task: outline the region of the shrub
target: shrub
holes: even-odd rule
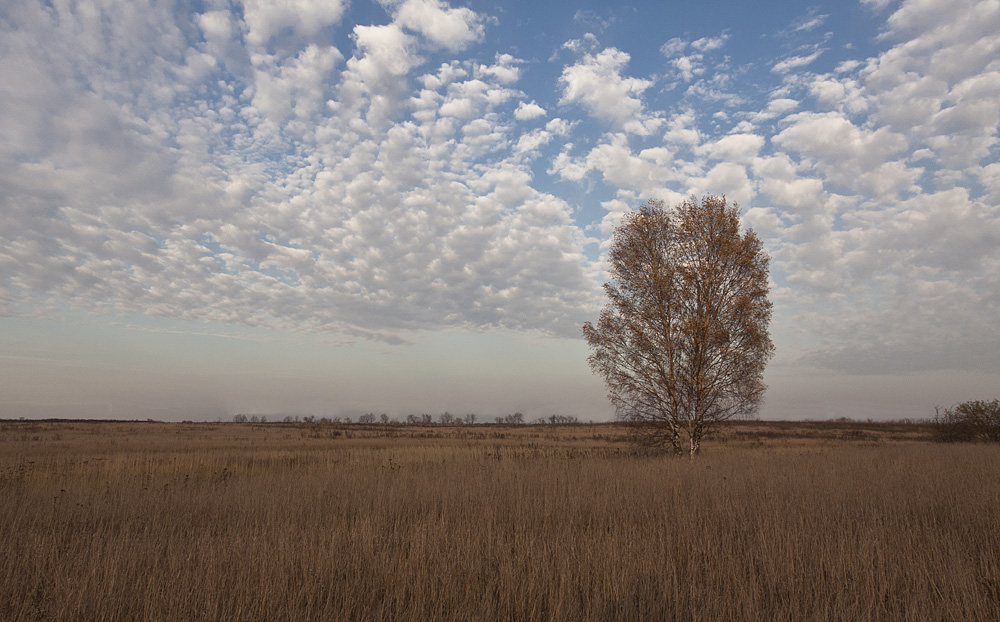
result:
[[[934,421],[934,439],[941,442],[1000,442],[1000,400],[995,399],[991,401],[968,401],[942,411],[937,409]]]

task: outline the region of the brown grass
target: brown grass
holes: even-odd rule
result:
[[[633,451],[621,425],[451,427],[4,422],[0,424],[0,620],[1000,620],[1000,447],[930,444],[921,425],[740,423],[724,429],[695,463]]]

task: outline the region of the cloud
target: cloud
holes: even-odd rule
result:
[[[404,0],[395,8],[394,19],[400,26],[409,29],[426,37],[437,46],[453,52],[463,49],[472,43],[478,41],[483,37],[484,31],[479,15],[467,8],[453,8],[438,0]]]
[[[894,0],[860,0],[862,4],[868,5],[869,6],[876,10],[882,10],[894,2]]]
[[[829,14],[817,14],[814,9],[806,16],[797,20],[792,25],[792,30],[795,32],[811,31],[823,25],[829,17]]]
[[[1000,93],[997,75],[1000,70],[995,53],[1000,50],[1000,7],[988,2],[966,2],[950,8],[945,19],[936,5],[905,3],[890,18],[883,38],[898,40],[902,42],[871,61],[860,73],[869,98],[878,109],[875,118],[895,131],[905,134],[914,145],[929,149],[945,168],[959,171],[978,164],[997,144],[997,126],[1000,121],[1000,110],[993,104]]]
[[[672,61],[673,66],[680,72],[682,78],[686,81],[691,81],[697,75],[704,73],[704,68],[699,65],[700,55],[695,56],[683,56],[676,58]]]
[[[1000,260],[994,246],[1000,223],[987,182],[980,197],[968,178],[990,179],[988,158],[996,144],[998,119],[995,104],[995,68],[981,53],[1000,44],[992,24],[1000,23],[997,9],[989,3],[969,3],[942,14],[937,5],[908,2],[892,15],[881,39],[898,42],[865,63],[842,63],[834,74],[806,77],[809,93],[826,112],[805,111],[786,117],[772,141],[783,152],[757,161],[754,167],[761,195],[778,207],[764,213],[780,222],[795,223],[788,235],[777,234],[775,265],[799,291],[792,294],[795,323],[818,336],[821,346],[808,352],[803,361],[846,371],[890,374],[931,368],[988,369],[1000,363],[981,343],[997,343],[998,330],[983,320],[996,308],[994,267]],[[806,311],[815,307],[809,296],[837,312]]]
[[[969,334],[976,331],[992,344],[1000,343],[1000,331],[984,320],[997,309],[995,266],[1000,262],[995,239],[1000,221],[995,159],[1000,108],[996,107],[999,65],[986,52],[1000,50],[1000,8],[990,2],[968,2],[945,15],[935,6],[905,1],[888,21],[881,40],[894,42],[873,58],[839,62],[834,73],[809,73],[808,68],[824,51],[819,48],[769,63],[782,86],[771,90],[766,105],[740,110],[736,102],[709,115],[710,89],[688,88],[682,108],[667,114],[662,144],[668,147],[670,175],[660,172],[624,134],[581,153],[567,146],[555,160],[552,172],[566,179],[592,184],[596,178],[630,198],[651,192],[655,186],[682,193],[723,192],[749,207],[744,216],[766,236],[785,319],[821,346],[785,350],[804,364],[896,374],[924,368],[993,369],[1000,361]],[[711,76],[690,42],[674,37],[661,48],[680,78],[700,84],[700,70]],[[825,15],[796,23],[798,33],[818,29]],[[937,352],[941,359],[915,361],[918,352]],[[717,125],[731,119],[741,123],[721,133]],[[609,212],[602,227],[615,220]]]
[[[821,48],[808,55],[804,56],[792,56],[776,63],[772,67],[772,72],[784,74],[812,63],[824,52]]]
[[[535,188],[512,145],[510,101],[517,97],[518,59],[501,53],[493,64],[455,61],[418,75],[422,49],[457,49],[476,40],[482,31],[470,12],[435,3],[400,4],[392,24],[354,27],[354,54],[347,60],[307,18],[321,25],[335,23],[340,15],[305,2],[298,18],[280,10],[264,23],[269,7],[248,6],[248,33],[247,73],[228,73],[209,62],[195,75],[183,40],[168,39],[182,26],[204,32],[203,49],[219,56],[240,56],[236,15],[216,12],[189,16],[190,24],[175,24],[173,14],[162,15],[164,37],[134,41],[133,52],[160,69],[214,87],[185,92],[182,106],[160,86],[177,80],[137,81],[138,93],[121,92],[121,76],[75,63],[102,25],[74,22],[60,38],[54,32],[70,20],[40,21],[50,31],[26,33],[15,41],[19,65],[33,71],[8,77],[27,87],[16,94],[2,92],[4,110],[14,103],[27,114],[16,123],[4,114],[2,232],[5,313],[24,312],[32,300],[99,310],[319,333],[333,339],[364,338],[396,343],[419,329],[500,327],[572,336],[596,299],[569,204]],[[552,133],[566,134],[573,124],[556,118],[548,124]],[[542,107],[528,103],[519,115],[535,116]],[[44,49],[53,40],[66,47],[58,55]],[[120,16],[108,14],[112,30]]]
[[[772,204],[797,214],[813,212],[821,209],[824,204],[824,185],[821,179],[808,176],[808,171],[804,171],[785,154],[758,158],[753,161],[752,169],[760,191]]]
[[[579,122],[571,122],[561,118],[555,118],[546,123],[545,129],[553,134],[561,136],[567,136],[578,123]]]
[[[667,123],[667,130],[664,136],[664,141],[668,144],[677,145],[687,147],[696,147],[702,140],[702,136],[700,131],[697,126],[697,121],[695,111],[689,108],[674,115]]]
[[[659,124],[659,120],[649,115],[645,110],[641,97],[642,93],[652,85],[652,81],[620,75],[631,58],[628,54],[615,48],[607,48],[596,54],[586,54],[575,64],[565,67],[559,80],[563,93],[559,104],[580,104],[595,117],[608,123],[616,129],[647,136]]]
[[[806,158],[809,163],[832,181],[856,191],[872,191],[872,179],[884,180],[886,175],[894,176],[894,172],[885,167],[903,167],[903,177],[910,176],[905,171],[905,165],[890,158],[899,157],[908,145],[906,138],[886,128],[871,130],[859,127],[839,113],[802,112],[786,117],[788,126],[772,139],[777,146],[797,153]],[[883,190],[889,195],[896,184]]]
[[[798,107],[800,105],[799,101],[788,98],[778,98],[770,101],[765,109],[754,116],[756,120],[764,120],[771,119],[782,116]]]
[[[577,10],[573,16],[573,21],[583,25],[588,28],[597,32],[604,31],[617,21],[614,17],[603,17],[595,11],[591,10]]]
[[[345,24],[346,4],[305,2],[227,8],[213,4],[200,15],[150,3],[140,13],[81,3],[22,3],[6,14],[0,56],[5,68],[0,109],[0,314],[49,314],[67,308],[299,331],[333,342],[364,338],[399,343],[427,330],[516,330],[571,337],[596,311],[608,236],[624,211],[653,196],[675,203],[693,193],[727,193],[762,236],[770,253],[780,310],[780,355],[803,364],[891,373],[927,366],[997,369],[1000,171],[997,167],[1000,84],[1000,9],[995,2],[962,0],[947,12],[934,3],[904,1],[892,6],[871,58],[838,58],[833,72],[816,69],[820,48],[799,48],[789,57],[718,60],[730,35],[670,39],[661,47],[660,76],[636,64],[625,46],[602,46],[593,34],[518,59],[513,45],[483,54],[487,31],[503,21],[437,1],[388,2],[385,23]],[[811,36],[837,22],[812,13],[786,36]]]
[[[325,27],[339,23],[344,13],[345,5],[341,0],[285,0],[281,2],[270,2],[263,0],[243,0],[243,19],[248,29],[247,42],[254,46],[265,46],[276,37],[283,36],[290,30],[293,36],[314,37]],[[223,34],[222,16],[216,12],[207,20],[215,26],[213,32],[217,37]],[[203,17],[202,24],[206,23]]]
[[[809,93],[816,101],[820,109],[831,110],[837,110],[849,115],[859,114],[866,111],[870,105],[858,81],[854,79],[835,79],[828,76],[816,76],[809,86]]]
[[[565,42],[561,47],[574,53],[581,54],[594,51],[599,46],[599,42],[597,38],[593,33],[588,32],[580,39],[572,39]]]
[[[721,162],[712,167],[702,177],[692,177],[687,180],[690,195],[697,196],[703,196],[707,194],[724,195],[730,201],[746,206],[752,202],[755,192],[745,166],[729,162]]]
[[[381,130],[391,123],[391,118],[402,110],[407,85],[405,80],[411,70],[423,63],[423,58],[417,54],[418,39],[403,32],[401,27],[394,23],[382,26],[355,26],[353,33],[356,44],[356,54],[347,60],[345,73],[339,87],[337,107],[366,109],[365,121],[373,130]]]
[[[663,55],[668,57],[676,56],[685,50],[688,46],[689,42],[682,38],[678,37],[675,37],[670,39],[661,46],[660,50]]]
[[[979,174],[980,183],[985,187],[987,193],[984,199],[988,204],[996,205],[1000,205],[1000,163],[992,163],[980,169]]]
[[[203,49],[220,63],[234,73],[240,74],[244,73],[249,62],[248,55],[242,44],[241,25],[238,20],[231,12],[223,10],[205,11],[207,12],[195,16],[195,21],[203,33],[205,43]]]
[[[360,55],[354,58],[354,68],[366,83],[376,85],[388,79],[396,78],[407,74],[409,70],[421,62],[414,53],[417,41],[412,36],[405,34],[397,23],[383,26],[355,26],[354,35]]]
[[[338,49],[330,46],[320,47],[312,44],[297,56],[279,64],[275,64],[272,57],[259,57],[254,64],[256,90],[252,103],[271,121],[281,125],[291,114],[305,121],[320,112],[332,87],[328,81],[336,65],[343,59]]]
[[[672,38],[660,47],[661,53],[669,59],[672,67],[677,70],[680,76],[685,82],[689,82],[697,76],[703,75],[706,71],[705,63],[705,54],[722,48],[731,35],[727,31],[716,37],[703,37],[690,42],[684,39],[676,37]],[[695,51],[690,54],[683,54],[689,47]]]
[[[983,347],[983,343],[994,343],[1000,335],[994,323],[986,320],[996,308],[996,299],[988,293],[998,280],[992,271],[998,262],[994,247],[1000,239],[1000,224],[960,190],[924,195],[902,203],[892,214],[861,212],[852,218],[853,227],[843,234],[844,247],[841,255],[847,277],[860,286],[868,276],[878,287],[861,286],[842,308],[844,314],[831,315],[822,332],[828,339],[823,351],[809,353],[810,360],[859,373],[937,369],[987,369],[999,362],[995,352]]]
[[[725,136],[713,142],[701,145],[698,149],[698,153],[704,154],[713,159],[737,163],[747,163],[755,157],[764,145],[765,141],[763,137],[755,134],[743,133],[738,133]]]
[[[695,49],[701,52],[707,52],[716,50],[722,48],[731,35],[727,32],[715,37],[705,37],[692,41],[690,45]]]
[[[533,120],[546,115],[546,111],[541,106],[537,105],[534,101],[530,103],[526,103],[522,101],[519,104],[514,114],[515,118],[520,121]]]
[[[531,157],[538,157],[536,150],[543,146],[548,144],[553,138],[553,134],[545,130],[535,130],[535,131],[522,135],[514,148],[515,153],[527,155]]]
[[[500,83],[506,85],[512,84],[516,82],[520,79],[520,68],[517,66],[524,62],[509,54],[496,54],[495,64],[487,66],[481,64],[476,68],[481,73],[490,75]]]

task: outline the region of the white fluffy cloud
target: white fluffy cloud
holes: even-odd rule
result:
[[[265,0],[243,0],[243,18],[247,28],[247,42],[254,46],[267,45],[274,37],[283,36],[290,30],[294,36],[315,37],[323,28],[338,23],[344,14],[345,3],[340,0],[283,0],[277,3]],[[211,17],[205,20],[215,25],[213,34],[218,34],[223,28],[224,17],[216,11]]]
[[[642,135],[650,134],[659,124],[659,120],[646,113],[641,97],[643,92],[652,85],[651,81],[621,75],[630,60],[630,55],[615,48],[607,48],[595,54],[587,53],[576,63],[564,69],[559,80],[563,90],[560,104],[580,104],[596,117],[608,123],[616,129]]]
[[[254,61],[255,89],[253,104],[271,121],[279,125],[292,115],[306,121],[321,111],[332,87],[329,81],[336,66],[342,59],[341,53],[335,47],[311,45],[292,58],[278,65],[273,63],[273,57],[259,57]]]
[[[526,121],[546,116],[545,110],[534,102],[526,103],[522,101],[519,104],[514,114],[516,119],[520,121]]]
[[[416,40],[411,36],[406,34],[396,23],[383,26],[355,26],[354,33],[359,53],[354,66],[364,83],[381,85],[386,80],[396,79],[407,74],[420,60],[415,54]]]
[[[451,51],[456,51],[481,38],[484,31],[480,17],[473,11],[467,8],[453,8],[438,0],[404,0],[395,9],[395,21],[403,27],[425,36],[436,45]]]
[[[908,145],[905,138],[884,127],[873,130],[858,127],[840,113],[796,113],[787,118],[789,126],[774,137],[774,144],[800,155],[812,166],[833,182],[857,192],[872,192],[878,184],[883,190],[876,192],[890,197],[905,189],[920,174],[920,170],[908,170],[907,165],[892,159],[900,157]]]
[[[747,133],[738,133],[724,136],[713,142],[701,145],[697,151],[704,154],[713,159],[745,164],[752,160],[758,153],[764,145],[765,141],[763,137],[755,134]]]
[[[788,98],[777,98],[768,102],[765,109],[754,115],[755,120],[767,120],[782,116],[795,109],[799,106],[799,101]]]

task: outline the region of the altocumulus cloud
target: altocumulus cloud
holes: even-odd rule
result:
[[[302,0],[296,3],[247,2],[240,10],[216,10],[182,17],[156,2],[116,6],[24,4],[6,9],[3,57],[14,70],[5,76],[2,182],[4,313],[26,312],[39,305],[75,304],[86,308],[398,340],[407,330],[449,327],[493,327],[571,335],[596,296],[568,203],[533,188],[526,163],[509,148],[520,135],[514,124],[545,113],[536,105],[518,108],[518,59],[504,54],[491,61],[456,60],[428,67],[422,55],[459,51],[482,37],[481,17],[432,0],[385,3],[393,19],[384,25],[344,26],[339,3]],[[348,59],[328,39],[336,28],[350,28],[355,47]]]
[[[744,219],[761,233],[772,252],[780,362],[809,363],[852,373],[953,369],[996,370],[1000,364],[1000,214],[996,198],[1000,60],[1000,4],[969,0],[942,12],[933,4],[905,2],[889,18],[879,37],[886,50],[870,58],[842,62],[825,71],[808,71],[820,57],[821,36],[811,54],[759,63],[781,77],[763,93],[755,94],[735,76],[754,67],[735,68],[725,57],[725,32],[708,45],[672,38],[660,50],[669,59],[667,80],[674,69],[688,86],[670,106],[659,110],[639,97],[653,90],[648,84],[609,79],[632,111],[632,120],[612,118],[596,101],[588,103],[594,114],[621,128],[648,126],[650,119],[664,120],[666,131],[646,141],[627,131],[607,133],[592,146],[568,145],[553,162],[551,173],[571,182],[602,181],[615,192],[600,228],[606,236],[622,211],[644,196],[659,196],[672,203],[687,193],[723,193],[747,207]],[[597,72],[620,73],[628,69],[618,49],[589,50],[577,66],[563,71],[564,98],[586,102],[572,80]]]
[[[65,305],[114,314],[131,312],[396,342],[424,329],[503,329],[569,336],[598,308],[606,239],[624,211],[650,196],[672,203],[696,193],[722,193],[739,203],[772,252],[779,361],[847,370],[899,372],[917,369],[997,370],[1000,358],[1000,170],[997,163],[1000,89],[1000,5],[989,0],[948,3],[866,1],[856,8],[884,22],[867,56],[838,40],[834,17],[813,11],[772,29],[784,47],[752,58],[735,58],[740,30],[666,36],[640,51],[608,39],[625,13],[602,25],[578,18],[576,27],[598,30],[553,43],[544,54],[518,54],[516,45],[489,48],[491,28],[510,28],[507,19],[436,0],[379,1],[380,23],[352,23],[346,2],[307,0],[272,3],[249,0],[239,6],[210,2],[201,13],[187,14],[156,2],[45,4],[25,0],[1,8],[0,58],[5,68],[0,101],[0,313],[39,314]]]

